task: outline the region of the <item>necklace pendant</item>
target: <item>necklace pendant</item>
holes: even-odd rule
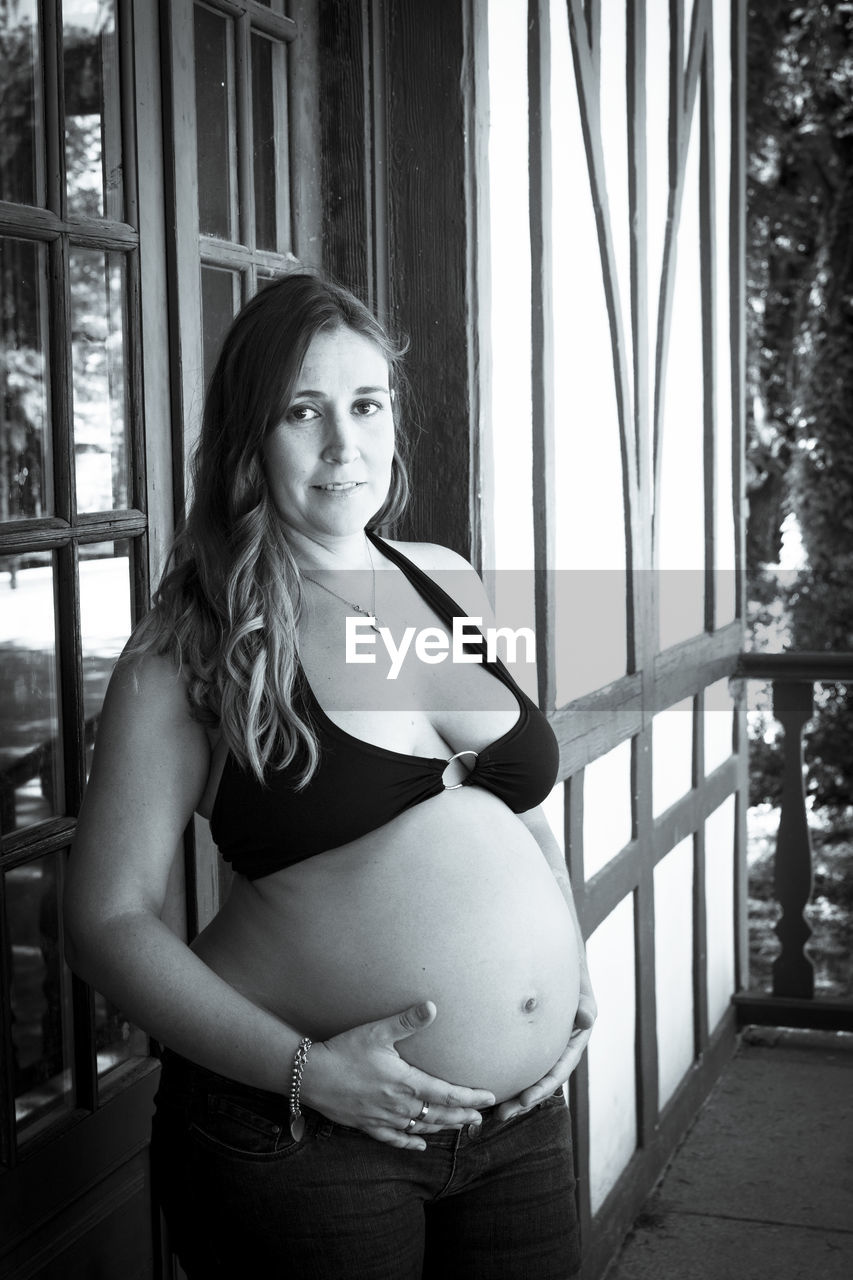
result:
[[[351,602],[351,607],[364,617],[369,620],[369,624],[374,632],[379,634],[382,624],[380,620],[366,609],[354,602]]]

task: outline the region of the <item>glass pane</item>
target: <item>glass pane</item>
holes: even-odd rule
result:
[[[632,837],[632,780],[631,776],[632,744],[627,740],[587,765],[584,771],[583,790],[583,862],[585,879],[590,879],[627,845]]]
[[[47,310],[44,302],[47,274],[45,246],[23,240],[0,237],[0,348],[4,354],[0,364],[0,521],[52,515],[52,484],[46,378]]]
[[[673,1095],[693,1062],[694,1042],[693,941],[694,917],[693,893],[694,883],[693,836],[687,836],[654,867],[656,1024],[658,1055],[658,1106],[661,1111]]]
[[[63,813],[64,803],[61,778],[54,611],[54,570],[50,551],[0,556],[0,833],[5,835]]]
[[[223,338],[232,320],[239,302],[239,273],[211,267],[203,266],[201,270],[203,326],[203,348],[205,384],[209,381]]]
[[[78,215],[123,218],[121,133],[117,37],[114,0],[63,0],[63,36],[67,194],[69,212]]]
[[[556,698],[558,706],[623,676],[628,668],[626,550],[622,452],[622,431],[630,421],[630,406],[623,407],[621,419],[613,368],[618,353],[612,338],[606,282],[614,273],[623,308],[627,306],[624,284],[626,240],[619,222],[624,219],[623,195],[618,191],[613,206],[614,258],[607,262],[602,255],[585,141],[585,117],[582,88],[576,81],[566,5],[552,3],[551,119],[554,135],[552,212],[554,228],[553,279],[571,284],[554,290],[554,470],[559,498],[556,504],[554,563],[560,571],[555,613]],[[609,169],[622,189],[625,185],[625,117],[618,68],[624,41],[624,6],[608,6],[607,22],[602,17],[602,134]],[[596,617],[595,639],[579,634],[578,617]]]
[[[591,1206],[595,1214],[637,1149],[636,1034],[637,1030],[636,985],[636,927],[633,896],[628,894],[590,936],[587,943],[587,956],[592,984],[598,1004],[598,1020],[588,1048],[590,1149],[589,1178]]]
[[[736,923],[734,893],[735,874],[735,797],[730,795],[708,818],[705,825],[705,892],[707,955],[707,994],[709,1031],[713,1031],[730,1007],[732,994],[735,989],[735,943]]]
[[[252,93],[254,180],[256,242],[258,247],[273,250],[278,248],[276,230],[276,148],[273,73],[273,44],[267,39],[253,33],[252,40]]]
[[[6,914],[11,954],[11,980],[10,984],[12,1063],[18,1134],[30,1136],[45,1119],[71,1106],[72,1017],[70,973],[63,959],[59,927],[63,853],[54,853],[8,871],[5,877]]]
[[[2,6],[3,33],[0,42],[0,195],[0,200],[28,204],[42,204],[40,151],[41,133],[41,109],[40,94],[41,74],[37,0],[19,0],[18,4]]]
[[[198,185],[199,191],[199,224],[201,232],[224,239],[234,239],[234,178],[232,165],[236,164],[236,141],[232,103],[233,79],[231,72],[232,26],[230,21],[201,5],[196,5],[194,18]]]
[[[734,703],[727,679],[716,682],[706,688],[704,702],[704,763],[707,776],[731,757],[734,749]]]
[[[131,567],[129,542],[83,545],[80,549],[79,574],[83,684],[84,728],[87,753],[87,778],[92,747],[107,685],[115,663],[129,636],[131,627]]]
[[[658,817],[685,795],[692,788],[693,752],[693,700],[688,698],[654,715],[652,723],[652,733],[653,815]]]
[[[77,508],[80,513],[128,507],[128,456],[125,365],[125,260],[122,254],[73,247],[70,256],[72,303],[72,359],[74,402],[74,435]]]
[[[517,53],[527,39],[527,10],[523,5],[490,5],[488,27],[489,120],[488,166],[490,235],[488,243],[491,302],[489,318],[492,366],[487,410],[492,436],[494,497],[491,534],[494,547],[494,566],[500,571],[515,569],[529,571],[534,566],[534,526],[531,491],[533,466],[532,426],[529,411],[519,408],[529,405],[531,396],[531,298],[527,64]]]
[[[629,395],[634,388],[631,298],[631,242],[634,231],[629,199],[629,123],[633,109],[628,103],[628,77],[625,72],[634,55],[628,53],[629,29],[633,20],[628,4],[604,4],[600,8],[599,92],[601,143],[601,154],[604,164],[608,219],[612,242],[611,263],[625,340],[622,353],[627,367]],[[626,420],[633,421],[629,410]]]

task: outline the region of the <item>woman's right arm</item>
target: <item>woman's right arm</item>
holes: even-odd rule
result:
[[[207,781],[211,753],[204,728],[191,717],[183,683],[168,658],[149,656],[140,661],[121,660],[110,684],[99,726],[95,755],[68,868],[65,899],[65,935],[70,966],[152,1036],[204,1067],[254,1086],[281,1093],[288,1092],[291,1064],[302,1033],[248,1000],[208,968],[161,920],[174,854]],[[414,1114],[413,1099],[426,1099],[441,1127],[476,1117],[472,1109],[490,1104],[491,1094],[448,1085],[410,1067],[393,1049],[395,1041],[429,1023],[410,1011],[343,1034],[313,1049],[303,1081],[303,1101],[335,1119],[354,1125],[395,1146],[422,1146],[421,1139],[401,1133],[400,1117]]]

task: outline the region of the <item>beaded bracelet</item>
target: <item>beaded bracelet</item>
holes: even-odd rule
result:
[[[303,1036],[298,1046],[294,1057],[291,1075],[290,1102],[290,1131],[294,1141],[298,1142],[302,1139],[305,1129],[305,1119],[300,1107],[300,1096],[303,1074],[309,1051],[312,1045],[312,1039]]]

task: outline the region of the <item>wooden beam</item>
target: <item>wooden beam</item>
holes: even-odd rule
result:
[[[528,11],[528,52],[531,290],[532,487],[535,567],[548,571],[555,563],[556,474],[555,470],[554,335],[553,295],[554,281],[552,207],[551,72],[550,0],[530,0]],[[538,573],[535,597],[535,630],[537,641],[537,667],[540,707],[550,713],[556,704],[555,615],[556,611],[554,573]]]

